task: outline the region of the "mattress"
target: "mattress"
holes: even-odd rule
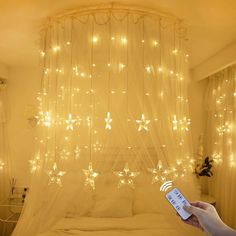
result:
[[[202,235],[201,233],[191,228],[191,229],[180,221],[179,219],[173,221],[171,218],[162,214],[141,214],[139,215],[135,215],[131,217],[119,218],[96,218],[90,217],[68,218],[64,218],[59,221],[52,229],[44,233],[36,236],[103,236],[125,236],[129,235],[140,236],[186,236],[193,236]]]

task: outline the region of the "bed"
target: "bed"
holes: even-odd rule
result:
[[[114,175],[100,176],[100,182],[98,181],[94,191],[84,186],[79,193],[75,194],[75,198],[71,200],[68,210],[65,216],[60,219],[46,232],[42,231],[38,236],[112,236],[134,235],[137,236],[194,236],[202,235],[200,232],[185,224],[177,217],[175,212],[165,199],[165,193],[159,191],[159,187],[155,185],[151,185],[149,181],[151,177],[136,179],[136,189],[128,187],[117,188],[117,180],[113,179]],[[183,191],[185,186],[189,189],[191,188],[185,182],[184,186],[179,185]]]
[[[171,236],[169,235],[178,236],[192,236],[202,235],[200,232],[190,229],[181,222],[177,222],[172,220],[166,216],[162,214],[139,214],[131,217],[119,218],[99,218],[89,217],[67,218],[62,219],[49,231],[37,236],[96,236],[123,236],[127,235],[144,236]],[[182,228],[180,224],[184,226]]]

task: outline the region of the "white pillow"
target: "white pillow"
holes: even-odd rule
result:
[[[113,185],[108,184],[103,186],[96,188],[95,197],[94,207],[93,208],[90,215],[93,217],[112,217],[116,218],[123,217],[127,217],[132,216],[132,206],[133,192],[131,188],[125,186],[118,189],[117,185],[113,184]]]
[[[67,217],[86,216],[88,216],[90,211],[91,211],[93,204],[93,193],[91,188],[87,187],[83,187],[82,189],[79,189],[74,198],[73,198],[67,213]]]

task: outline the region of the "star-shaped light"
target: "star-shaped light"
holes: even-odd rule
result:
[[[96,143],[93,144],[93,148],[95,152],[99,152],[101,150],[102,146],[97,140]]]
[[[138,124],[139,125],[138,130],[139,131],[143,130],[148,131],[148,125],[150,122],[150,120],[147,120],[144,115],[143,113],[141,116],[141,119],[140,120],[136,120],[136,121]]]
[[[29,161],[31,168],[31,173],[33,173],[40,169],[41,165],[40,157],[38,154],[34,159],[30,160]]]
[[[5,164],[5,163],[0,160],[0,170],[2,170],[4,168]]]
[[[74,119],[72,119],[72,115],[70,114],[69,113],[68,119],[65,121],[67,125],[66,128],[66,130],[73,130],[73,124],[77,121]]]
[[[141,173],[139,172],[134,172],[130,171],[128,164],[129,163],[126,163],[124,168],[123,171],[115,171],[114,173],[119,179],[118,188],[123,187],[121,186],[127,185],[131,187],[132,188],[134,188],[135,187],[133,179],[139,175]]]
[[[50,115],[48,111],[47,111],[43,113],[42,114],[43,118],[42,116],[42,124],[47,127],[50,127],[52,123],[52,120]]]
[[[65,175],[66,172],[64,171],[59,171],[57,167],[57,164],[55,163],[54,162],[52,170],[48,171],[49,181],[49,185],[52,184],[56,184],[60,186],[62,186],[61,177]]]
[[[178,121],[176,117],[176,115],[174,115],[173,118],[172,122],[173,126],[173,130],[177,130],[178,128]]]
[[[191,123],[191,120],[186,117],[183,118],[183,119],[179,121],[181,129],[182,130],[189,131],[189,127]]]
[[[111,126],[112,120],[110,113],[111,112],[107,112],[107,117],[105,118],[106,126],[105,124],[105,129],[107,129],[111,130]]]
[[[86,186],[89,185],[93,188],[91,189],[95,189],[95,179],[99,174],[93,171],[92,162],[90,162],[87,170],[85,169],[83,169],[83,171],[86,177],[84,185]]]
[[[161,177],[161,174],[163,170],[162,166],[162,162],[163,161],[159,160],[156,168],[148,168],[148,171],[153,174],[152,182],[151,183],[153,184],[159,181],[160,181]]]
[[[63,148],[61,152],[60,153],[60,158],[64,160],[67,160],[69,158],[70,154],[70,152],[64,148]]]

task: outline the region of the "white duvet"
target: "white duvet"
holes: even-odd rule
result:
[[[195,231],[187,229],[185,225],[181,222],[179,222],[161,214],[141,214],[139,215],[135,215],[131,217],[121,218],[94,218],[90,217],[68,218],[64,218],[57,223],[51,230],[37,236],[109,236],[123,236],[127,235],[144,236],[191,236],[202,235]]]

